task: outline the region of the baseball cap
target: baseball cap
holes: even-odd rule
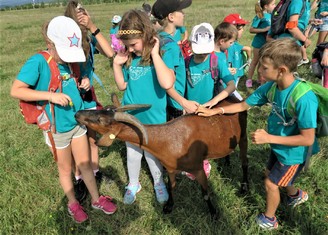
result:
[[[168,16],[169,14],[186,8],[190,6],[192,2],[192,0],[158,0],[153,4],[152,11],[152,15],[158,19],[161,20]]]
[[[230,23],[234,25],[244,25],[249,23],[249,22],[243,19],[242,18],[239,14],[235,13],[236,14],[230,14],[225,17],[223,21],[224,22]]]
[[[114,23],[118,23],[122,20],[121,16],[117,15],[114,15],[111,22]]]
[[[68,17],[64,16],[60,16],[53,18],[50,22],[48,26],[47,32],[47,36],[54,44],[57,52],[60,58],[64,61],[69,63],[74,62],[85,62],[86,58],[84,52],[82,48],[82,37],[80,28],[74,20]]]
[[[192,49],[195,54],[205,54],[210,53],[214,51],[214,31],[212,26],[208,23],[201,23],[201,24],[194,26],[191,33],[190,38]]]

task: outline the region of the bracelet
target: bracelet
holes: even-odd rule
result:
[[[91,34],[95,37],[100,31],[100,30],[101,29],[97,28],[94,33]]]
[[[225,113],[224,108],[220,107],[219,108],[222,112],[223,115]]]

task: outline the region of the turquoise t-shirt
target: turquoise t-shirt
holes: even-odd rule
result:
[[[306,1],[305,8],[303,14],[299,17],[298,24],[298,28],[303,32],[307,26],[310,18],[310,11],[311,5],[309,1]],[[303,3],[304,0],[292,0],[290,4],[287,11],[287,19],[294,15],[300,15],[301,11],[302,11]],[[278,36],[278,38],[287,37],[294,37],[288,32],[286,32]],[[299,44],[301,43],[299,42],[298,42]]]
[[[192,84],[192,86],[188,80],[187,84],[187,88],[185,97],[189,100],[193,100],[199,102],[197,103],[203,104],[207,102],[213,98],[214,90],[214,81],[211,75],[210,66],[210,55],[208,55],[205,61],[201,63],[195,63],[192,56],[190,60],[189,68],[191,76],[190,77]],[[218,62],[219,78],[226,84],[233,79],[233,77],[228,69],[226,59],[225,53],[221,52],[215,52],[218,57]]]
[[[166,92],[160,85],[158,81],[155,69],[153,65],[147,66],[140,65],[141,57],[135,57],[129,67],[123,66],[123,70],[124,78],[127,83],[127,87],[124,93],[122,105],[137,104],[149,104],[152,106],[148,109],[142,109],[128,112],[133,115],[140,121],[144,124],[160,124],[166,122],[166,112],[167,100]]]
[[[318,18],[322,18],[322,16],[320,16],[320,13],[324,12],[328,12],[328,0],[321,0],[320,3],[320,4],[316,13],[316,16],[317,14]]]
[[[182,40],[182,34],[184,34],[186,30],[187,29],[183,26],[181,27],[176,27],[176,29],[175,33],[173,37],[173,39],[177,42],[181,40]]]
[[[232,68],[236,68],[237,70],[235,75],[234,73],[234,81],[236,82],[238,79],[244,75],[244,69],[240,69],[239,71],[239,68],[243,66],[243,58],[242,54],[243,52],[242,50],[244,46],[239,43],[239,42],[236,41],[227,49],[228,53],[228,63],[232,65]]]
[[[181,51],[179,47],[175,41],[169,41],[161,47],[163,54],[162,58],[164,62],[168,68],[174,70],[176,78],[174,85],[175,90],[183,97],[185,92],[186,86],[186,77],[185,64],[183,56]],[[167,101],[168,105],[177,109],[182,110],[182,106],[169,96],[167,96]],[[160,32],[159,35],[162,41],[163,40],[169,40],[166,38],[170,38],[172,40],[173,40],[172,36],[168,34],[165,32]]]
[[[318,101],[316,95],[311,91],[308,92],[301,97],[297,102],[295,108],[295,113],[297,117],[297,121],[293,125],[285,126],[282,124],[282,120],[279,116],[283,117],[288,123],[292,118],[286,110],[289,98],[294,87],[301,81],[295,80],[289,87],[283,90],[276,89],[275,95],[272,103],[272,110],[268,118],[268,133],[273,135],[282,136],[290,136],[300,134],[300,129],[317,128],[317,117]],[[299,164],[303,163],[306,159],[308,147],[304,146],[290,146],[274,144],[270,144],[279,161],[283,164],[290,165]],[[273,83],[274,82],[268,82],[258,88],[258,89],[246,99],[246,103],[251,106],[261,106],[269,102],[267,94]],[[317,141],[315,141],[313,151],[313,153],[317,153],[319,149]]]
[[[90,35],[90,38],[91,40],[89,44],[90,44],[90,53],[85,63],[80,63],[81,78],[84,78],[82,77],[86,76],[89,78],[90,82],[90,87],[94,86],[93,85],[93,80],[94,76],[98,76],[94,74],[94,55],[99,53],[99,52],[96,47],[97,41],[97,40],[94,36]],[[88,109],[96,107],[96,102],[94,101],[84,101],[85,110],[86,109]],[[85,92],[86,91],[81,91],[81,93]]]
[[[262,18],[257,17],[259,16],[255,16],[252,22],[252,27],[255,28],[259,29],[263,29],[271,25],[271,14],[269,13],[264,13],[264,17]],[[263,33],[257,33],[254,37],[252,43],[252,47],[260,49],[266,42],[267,31]]]
[[[78,111],[84,109],[84,105],[78,89],[76,82],[74,78],[69,78],[69,79],[62,81],[62,93],[68,95],[72,100],[73,106],[69,105],[65,107],[55,104],[55,117],[56,131],[60,133],[68,132],[74,128],[78,124],[74,116]],[[51,75],[49,66],[44,58],[41,54],[36,54],[28,59],[21,69],[18,75],[17,74],[17,79],[29,85],[34,89],[40,91],[48,91],[48,87],[50,82]],[[65,64],[57,64],[61,75],[71,74],[69,67]],[[47,113],[51,121],[53,116],[50,113],[50,107],[48,102],[45,109]],[[44,102],[40,102],[41,105]],[[59,89],[56,91],[59,92]]]
[[[110,35],[113,34],[117,34],[117,33],[119,29],[119,25],[114,25],[116,26],[112,26],[110,29],[109,33]]]

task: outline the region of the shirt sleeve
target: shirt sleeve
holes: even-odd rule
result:
[[[267,94],[273,83],[274,82],[268,82],[266,83],[258,88],[258,89],[253,92],[250,96],[246,98],[245,102],[250,106],[261,106],[269,102],[267,96]]]

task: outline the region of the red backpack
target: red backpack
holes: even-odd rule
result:
[[[50,111],[52,115],[52,124],[45,110],[46,102],[41,106],[38,102],[35,101],[29,102],[21,100],[20,99],[19,104],[21,112],[27,124],[36,124],[42,130],[47,132],[50,141],[52,146],[53,154],[55,161],[57,161],[57,155],[55,145],[53,138],[52,133],[56,133],[56,130],[54,114],[54,104],[50,102]],[[51,73],[51,77],[48,89],[49,92],[55,92],[59,89],[62,90],[61,83],[62,85],[62,78],[59,71],[57,64],[54,60],[52,56],[46,51],[41,51],[40,54],[43,55],[49,66]],[[79,78],[80,72],[78,63],[72,63],[72,68],[74,72],[73,77],[74,75],[75,79]]]
[[[179,43],[179,46],[184,58],[186,58],[192,55],[193,52],[192,51],[191,45],[190,41],[186,40],[184,41],[182,41],[180,45]]]

